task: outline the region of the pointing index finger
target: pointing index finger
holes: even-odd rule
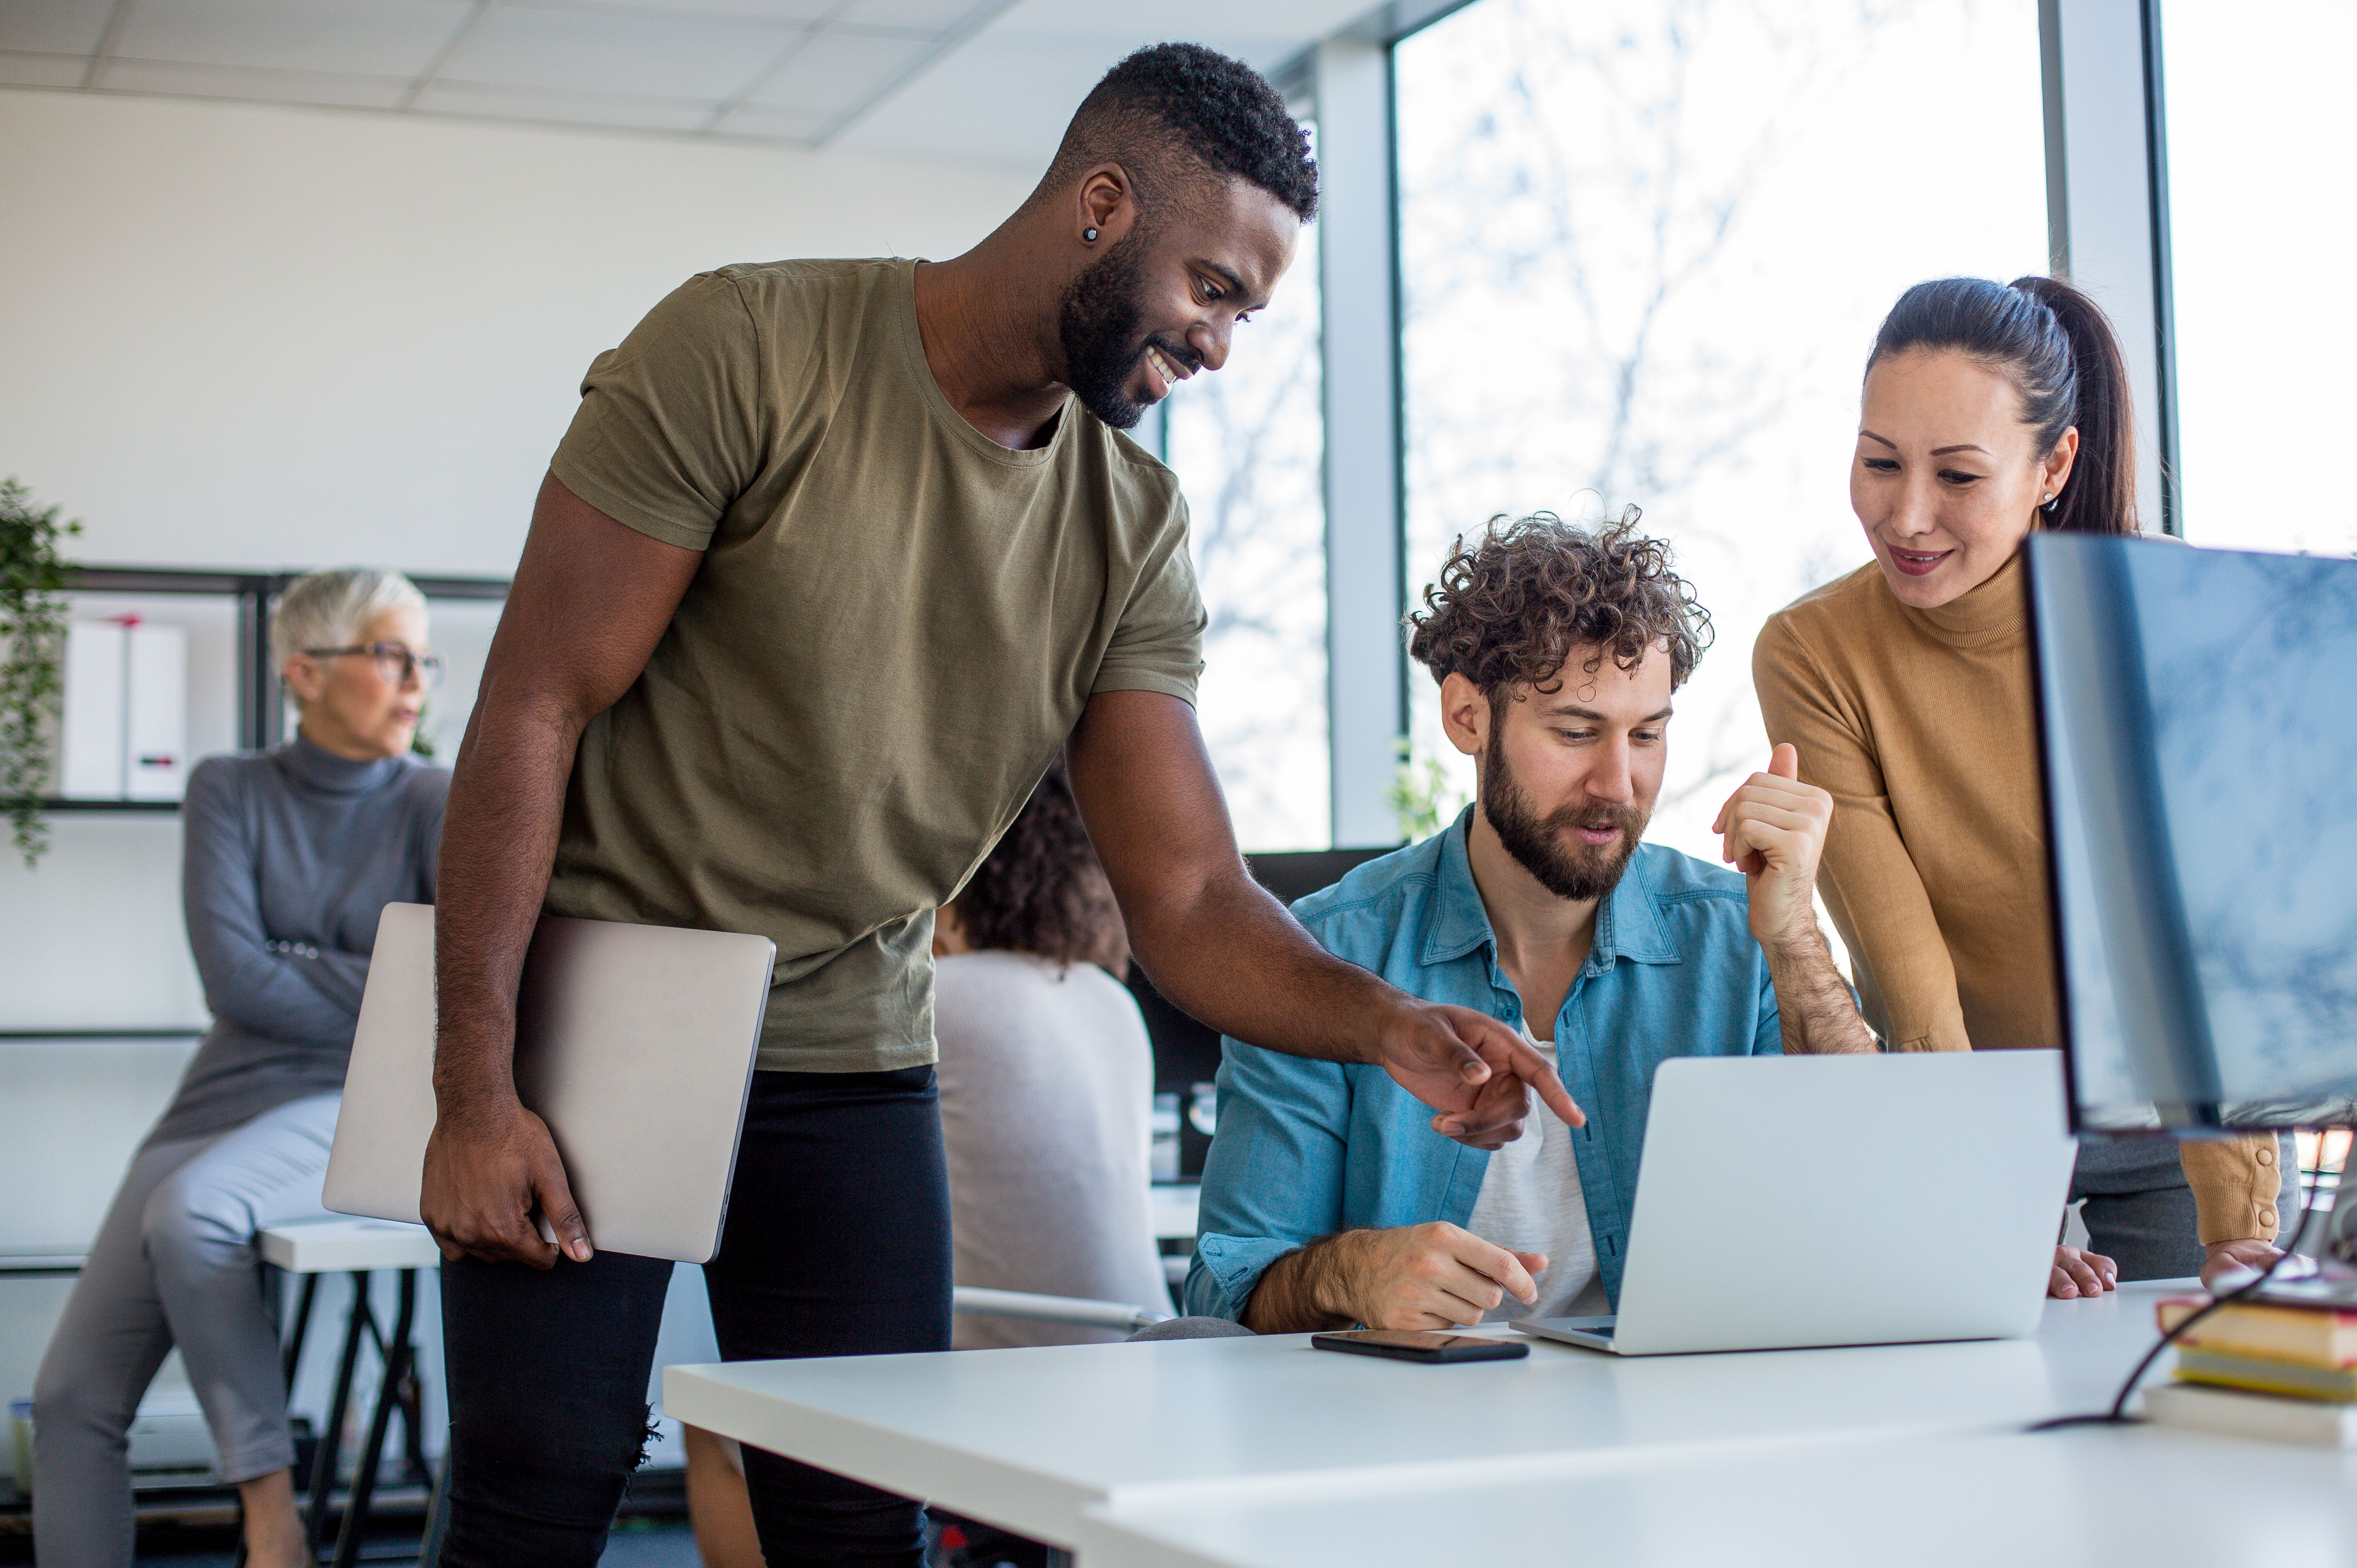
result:
[[[1525,1042],[1516,1039],[1512,1046],[1511,1064],[1514,1073],[1539,1094],[1544,1104],[1569,1126],[1579,1127],[1585,1124],[1585,1114],[1569,1095],[1555,1069]]]

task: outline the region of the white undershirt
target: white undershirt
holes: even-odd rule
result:
[[[1609,1308],[1596,1265],[1595,1251],[1572,1141],[1577,1134],[1544,1108],[1533,1090],[1522,1137],[1491,1154],[1466,1229],[1487,1241],[1519,1251],[1544,1253],[1551,1262],[1537,1278],[1538,1299],[1527,1306],[1510,1294],[1485,1316],[1485,1321],[1579,1316],[1603,1316]],[[1536,1040],[1524,1023],[1523,1036],[1554,1066],[1555,1046]]]

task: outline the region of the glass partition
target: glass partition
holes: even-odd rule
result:
[[[2222,0],[2166,0],[2162,11],[2181,489],[2186,536],[2199,543],[2326,553],[2357,553],[2357,519],[2330,457],[2349,438],[2348,365],[2357,355],[2357,315],[2348,304],[2347,258],[2357,242],[2357,218],[2344,194],[2352,122],[2345,94],[2346,62],[2357,52],[2357,10],[2343,0],[2281,0],[2259,9]]]
[[[1293,263],[1269,306],[1238,328],[1226,367],[1176,387],[1167,403],[1167,452],[1189,504],[1192,549],[1209,619],[1198,714],[1243,848],[1249,851],[1321,849],[1331,844],[1327,683],[1324,456],[1318,229],[1305,227]]]
[[[1769,0],[1740,5],[1690,0],[1480,0],[1400,44],[1395,53],[1405,342],[1408,594],[1430,581],[1451,538],[1493,515],[1545,510],[1585,518],[1639,505],[1648,529],[1670,538],[1719,628],[1717,645],[1680,699],[1668,780],[1650,837],[1717,861],[1710,820],[1733,780],[1765,763],[1766,744],[1749,681],[1749,645],[1768,613],[1871,558],[1846,499],[1859,377],[1875,327],[1903,287],[1930,276],[2044,272],[2048,246],[2037,0],[1925,0],[1892,6],[1846,0]],[[1470,791],[1471,769],[1438,732],[1434,686],[1412,671],[1415,746],[1447,770],[1440,807]]]

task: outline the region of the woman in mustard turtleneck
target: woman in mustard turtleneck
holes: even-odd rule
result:
[[[2059,282],[2032,276],[2008,285],[1962,277],[1919,285],[1905,293],[1881,328],[1867,366],[1850,492],[1876,563],[1813,592],[1770,618],[1754,648],[1755,682],[1770,741],[1797,746],[1804,779],[1835,795],[1836,811],[1818,886],[1850,953],[1866,1015],[1890,1050],[2052,1047],[2060,1045],[2020,544],[2035,528],[2118,534],[2135,532],[2133,427],[2124,365],[2107,321],[2088,297]],[[2091,1249],[2058,1248],[2050,1291],[2062,1297],[2100,1293],[2119,1278],[2174,1277],[2269,1262],[2285,1212],[2287,1155],[2271,1136],[2204,1143],[2091,1142],[2082,1146],[2072,1197],[2084,1198]]]

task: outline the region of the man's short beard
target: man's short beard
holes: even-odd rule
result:
[[[1536,814],[1512,773],[1502,746],[1503,714],[1494,714],[1480,783],[1480,809],[1510,855],[1551,894],[1572,901],[1599,900],[1610,893],[1623,875],[1649,820],[1649,813],[1635,807],[1592,800],[1559,808],[1543,820]],[[1610,846],[1566,845],[1563,836],[1578,826],[1620,828],[1620,837]]]
[[[1065,362],[1064,381],[1090,413],[1112,428],[1133,429],[1143,417],[1146,405],[1132,400],[1126,389],[1144,355],[1146,342],[1138,333],[1144,312],[1140,303],[1146,228],[1141,224],[1070,281],[1060,303],[1060,337]],[[1192,363],[1192,357],[1156,339],[1154,345],[1182,364]]]

